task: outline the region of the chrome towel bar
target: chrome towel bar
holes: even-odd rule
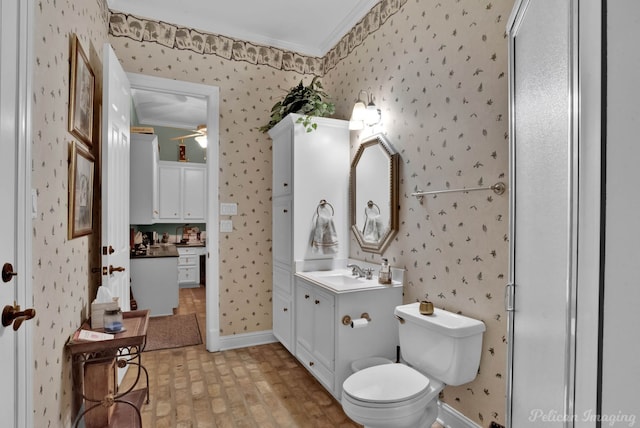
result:
[[[446,193],[461,192],[477,191],[482,190],[492,190],[496,195],[501,195],[506,191],[506,186],[504,182],[498,182],[492,186],[482,187],[466,188],[456,189],[452,189],[429,191],[419,191],[411,193],[411,195],[421,200],[423,196],[430,195],[434,195]]]

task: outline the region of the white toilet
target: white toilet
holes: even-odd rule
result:
[[[460,385],[471,381],[476,377],[481,355],[482,338],[485,327],[483,322],[436,308],[433,315],[428,316],[419,314],[419,302],[396,307],[394,313],[399,321],[399,340],[402,357],[406,364],[384,364],[365,368],[352,374],[344,381],[341,401],[344,411],[352,420],[369,428],[415,428],[430,427],[437,418],[438,409],[437,402],[440,391],[447,385]]]

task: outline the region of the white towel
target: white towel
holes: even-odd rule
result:
[[[338,245],[337,234],[332,217],[320,211],[316,216],[315,226],[312,231],[311,245],[314,252],[319,254],[326,255],[336,254],[338,251]]]
[[[363,236],[365,241],[370,242],[378,242],[383,235],[384,234],[385,228],[381,220],[380,215],[376,214],[365,217],[365,223],[363,229]]]

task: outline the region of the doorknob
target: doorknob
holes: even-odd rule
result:
[[[116,267],[112,266],[114,265],[109,265],[109,273],[110,275],[114,273],[112,272],[121,272],[125,271],[125,268],[120,266]]]
[[[29,320],[35,317],[36,313],[35,309],[31,308],[27,309],[23,311],[20,311],[20,306],[14,303],[14,306],[6,305],[2,312],[2,324],[5,328],[13,323],[13,330],[17,331],[21,325],[25,320]]]
[[[5,263],[3,266],[2,270],[2,274],[1,274],[3,282],[9,282],[12,278],[13,276],[17,276],[17,273],[13,271],[13,267],[11,263]]]

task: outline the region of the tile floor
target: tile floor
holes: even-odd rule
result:
[[[287,350],[278,343],[212,353],[202,345],[143,353],[143,363],[149,372],[150,384],[150,402],[142,407],[143,426],[159,428],[178,427],[218,428],[316,427],[359,427],[344,414],[340,405],[297,361]],[[197,313],[202,333],[205,319],[205,288],[180,289],[180,305],[176,313]],[[124,382],[128,382],[134,370],[130,370]]]

